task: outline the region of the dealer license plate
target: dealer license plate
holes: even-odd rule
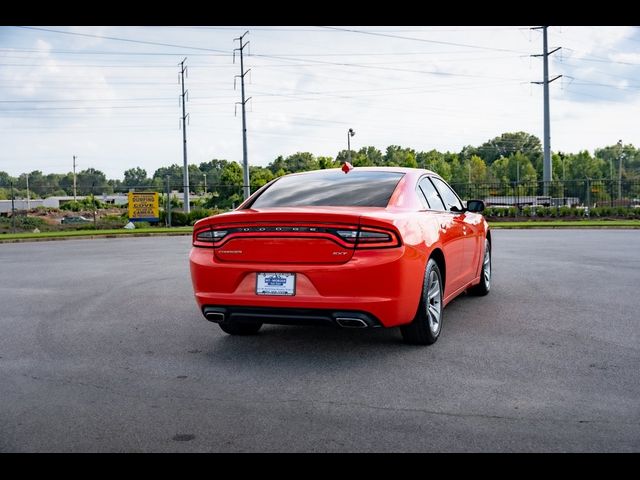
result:
[[[256,290],[256,295],[292,296],[295,295],[295,273],[277,273],[257,273]]]

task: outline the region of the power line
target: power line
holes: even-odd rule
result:
[[[466,50],[452,51],[431,51],[409,52],[361,52],[309,53],[271,53],[274,55],[285,57],[289,56],[302,57],[324,57],[345,56],[349,57],[358,56],[407,56],[430,55],[455,55],[469,53],[482,53],[475,50]],[[179,52],[141,52],[119,51],[82,51],[64,50],[16,48],[0,48],[0,52],[16,53],[25,52],[36,53],[59,54],[96,55],[156,56],[184,56],[184,54]],[[189,56],[212,57],[231,57],[232,53],[215,54],[201,53],[189,53]],[[25,57],[9,57],[4,54],[1,58],[34,58],[33,56]]]
[[[429,43],[462,47],[485,50],[509,52],[525,54],[526,52],[510,49],[491,47],[482,46],[471,44],[434,40],[415,37],[408,37],[404,36],[387,34],[373,31],[368,31],[351,29],[325,26],[319,26],[319,28],[323,28],[338,31],[362,34],[385,37]]]
[[[161,46],[199,50],[217,52],[228,53],[222,50],[200,47],[189,46],[165,43],[123,38],[119,37],[106,36],[91,34],[63,31],[38,27],[20,26],[14,26],[15,28],[19,28],[32,30],[43,31],[54,33],[79,36],[93,38],[98,38],[102,39],[142,44]]]

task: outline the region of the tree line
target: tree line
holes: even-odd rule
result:
[[[353,166],[397,166],[429,169],[438,173],[450,184],[475,184],[484,183],[507,184],[514,182],[534,183],[542,180],[543,160],[542,144],[539,138],[525,132],[511,132],[502,134],[478,146],[465,146],[460,152],[420,151],[397,145],[389,145],[384,152],[373,146],[365,146],[357,150],[338,152],[335,158],[315,155],[309,152],[298,152],[286,157],[279,156],[266,166],[250,166],[250,183],[253,190],[282,175],[296,172],[339,167],[350,156]],[[640,181],[640,150],[629,144],[618,143],[594,150],[593,154],[586,150],[575,153],[556,152],[552,154],[553,180],[591,180],[618,179],[620,171],[623,180]],[[137,167],[126,170],[122,179],[107,179],[104,173],[92,167],[76,173],[77,195],[125,192],[132,188],[165,191],[167,174],[172,189],[183,190],[183,168],[180,163],[158,168],[150,177],[145,169]],[[241,187],[243,183],[242,167],[238,162],[221,159],[214,159],[207,162],[189,165],[189,182],[191,191],[198,194],[206,192],[212,195],[206,204],[210,207],[226,208],[238,204],[242,198]],[[45,173],[33,170],[29,175],[29,188],[32,198],[73,194],[73,174]],[[10,198],[9,184],[13,181],[16,198],[26,198],[26,172],[15,178],[0,170],[0,199]]]

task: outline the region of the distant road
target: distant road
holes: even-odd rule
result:
[[[97,451],[375,451],[640,451],[640,307],[640,235],[634,230],[495,230],[494,239],[493,286],[489,297],[461,297],[445,309],[443,333],[437,344],[427,348],[403,345],[398,330],[356,331],[322,328],[267,326],[255,337],[229,337],[202,317],[193,301],[188,265],[189,237],[120,238],[0,245],[0,452]]]

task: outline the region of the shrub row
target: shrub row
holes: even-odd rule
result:
[[[519,217],[559,218],[567,217],[571,218],[594,217],[600,218],[607,217],[634,219],[640,219],[640,208],[614,207],[605,206],[592,208],[587,211],[585,208],[570,207],[566,206],[556,207],[523,207],[520,211],[515,207],[487,207],[483,213],[486,218],[515,218]]]
[[[220,211],[215,209],[194,209],[189,212],[189,215],[182,212],[173,211],[171,214],[171,222],[172,226],[183,226],[192,225],[200,219],[220,213]],[[160,212],[160,224],[164,225],[166,218],[166,213],[164,210]]]

